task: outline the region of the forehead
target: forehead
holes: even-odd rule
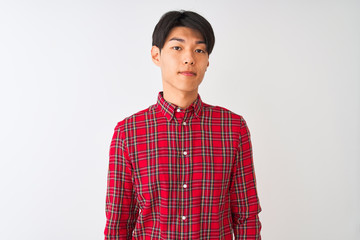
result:
[[[175,37],[177,38],[181,38],[185,40],[203,41],[204,39],[201,33],[197,30],[187,27],[180,26],[178,27],[174,27],[169,33],[165,41],[167,42],[171,39]]]

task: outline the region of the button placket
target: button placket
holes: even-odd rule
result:
[[[184,174],[185,174],[182,178],[182,182],[180,185],[182,192],[182,205],[180,213],[180,220],[185,224],[188,220],[189,209],[188,203],[189,205],[189,186],[187,183],[189,180],[189,173],[190,151],[191,143],[189,142],[190,138],[189,133],[190,135],[189,128],[189,111],[178,108],[176,110],[176,115],[179,116],[178,121],[179,126],[178,127],[180,134],[181,138],[179,139],[182,143],[181,145],[183,148],[181,153],[182,157],[182,168],[184,168]],[[186,228],[189,226],[185,225],[184,227]]]

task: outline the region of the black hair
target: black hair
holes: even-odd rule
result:
[[[215,38],[213,30],[211,24],[203,17],[197,13],[190,11],[180,10],[182,11],[170,11],[164,14],[159,21],[155,27],[153,32],[152,39],[152,45],[157,46],[160,50],[163,48],[166,39],[171,30],[175,27],[181,26],[190,28],[199,31],[203,37],[206,45],[207,51],[209,55],[212,51],[215,43]]]

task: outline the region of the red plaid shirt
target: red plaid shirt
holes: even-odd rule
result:
[[[257,215],[261,210],[257,194],[251,147],[250,136],[245,120],[240,116],[224,108],[207,104],[202,101],[199,94],[196,100],[186,109],[181,109],[163,98],[163,93],[159,91],[157,103],[117,123],[111,143],[106,200],[106,216],[105,239],[111,240],[152,239],[233,239],[233,234],[237,240],[261,239],[260,234],[261,224]]]

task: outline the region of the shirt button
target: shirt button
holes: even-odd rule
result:
[[[184,183],[183,188],[187,188],[187,184],[185,184]]]
[[[182,220],[186,220],[186,216],[182,216]]]
[[[178,107],[176,111],[179,112],[182,110],[179,108]]]
[[[185,151],[182,153],[185,155],[187,155],[187,152]]]
[[[186,125],[186,122],[183,122],[183,125]]]

